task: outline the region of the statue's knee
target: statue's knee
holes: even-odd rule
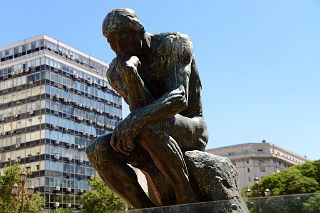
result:
[[[93,158],[91,157],[94,156],[95,149],[96,143],[96,141],[94,141],[86,147],[86,153],[89,159]]]
[[[106,152],[107,151],[108,143],[110,142],[111,134],[107,134],[100,136],[96,139],[89,145],[87,146],[86,151],[87,155],[90,160],[90,161],[94,161],[95,157],[96,157],[101,154],[99,153],[102,151]]]

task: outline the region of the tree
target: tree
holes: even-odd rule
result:
[[[59,208],[54,210],[53,209],[53,213],[71,213],[75,210],[71,209],[67,209]]]
[[[318,161],[309,161],[301,165],[296,166],[301,172],[304,176],[314,178],[320,185],[320,160],[316,160]]]
[[[15,213],[19,211],[20,207],[20,203],[15,201],[11,194],[11,192],[13,184],[19,182],[20,178],[21,168],[17,165],[13,165],[15,166],[10,166],[4,169],[4,175],[0,177],[0,213]],[[45,203],[45,199],[38,193],[35,193],[26,203],[24,212],[25,212],[29,213],[38,212],[41,207],[44,207]]]
[[[93,213],[108,212],[112,213],[121,211],[126,210],[128,209],[128,205],[123,199],[113,192],[108,188],[100,177],[94,177],[89,180],[88,184],[94,188],[86,192],[81,196],[81,200],[83,204],[84,212],[87,213]]]
[[[259,190],[263,195],[264,190],[268,188],[271,192],[272,195],[285,195],[292,194],[311,193],[316,191],[320,189],[320,185],[318,181],[320,181],[320,160],[316,161],[310,161],[304,164],[291,167],[281,172],[269,175],[262,179],[259,184]],[[256,188],[256,185],[251,186],[253,192]]]
[[[26,205],[26,212],[31,213],[38,212],[40,208],[45,208],[45,198],[38,192],[36,192],[31,199]]]
[[[312,197],[311,197],[306,201],[308,202],[303,203],[303,212],[310,213],[319,213],[320,211],[320,192],[315,193]]]

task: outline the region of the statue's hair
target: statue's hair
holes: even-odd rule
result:
[[[126,8],[122,8],[118,9],[115,9],[108,13],[105,18],[102,25],[102,32],[105,37],[108,37],[108,34],[114,32],[124,31],[128,31],[145,32],[144,28],[141,23],[136,14],[132,9]]]

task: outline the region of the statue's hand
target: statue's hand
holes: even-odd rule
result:
[[[135,68],[136,70],[138,67],[141,63],[137,56],[132,56],[125,62],[126,64],[126,66]]]
[[[116,68],[119,75],[121,76],[129,74],[128,72],[133,73],[137,73],[137,70],[141,63],[137,56],[121,56],[123,57],[119,57],[117,61]]]
[[[112,136],[110,142],[113,149],[119,152],[123,153],[127,155],[133,150],[135,146],[134,141],[135,137],[137,136],[139,132],[142,127],[142,119],[133,112],[131,112],[113,131]]]

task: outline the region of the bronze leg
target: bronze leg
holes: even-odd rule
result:
[[[96,139],[93,143],[88,146],[86,150],[88,157],[93,166],[98,172],[101,177],[110,188],[115,192],[121,196],[135,208],[142,208],[151,207],[155,206],[150,200],[145,193],[139,184],[135,173],[131,167],[126,164],[129,160],[128,157],[120,153],[114,151],[110,144],[111,134],[105,134]]]

